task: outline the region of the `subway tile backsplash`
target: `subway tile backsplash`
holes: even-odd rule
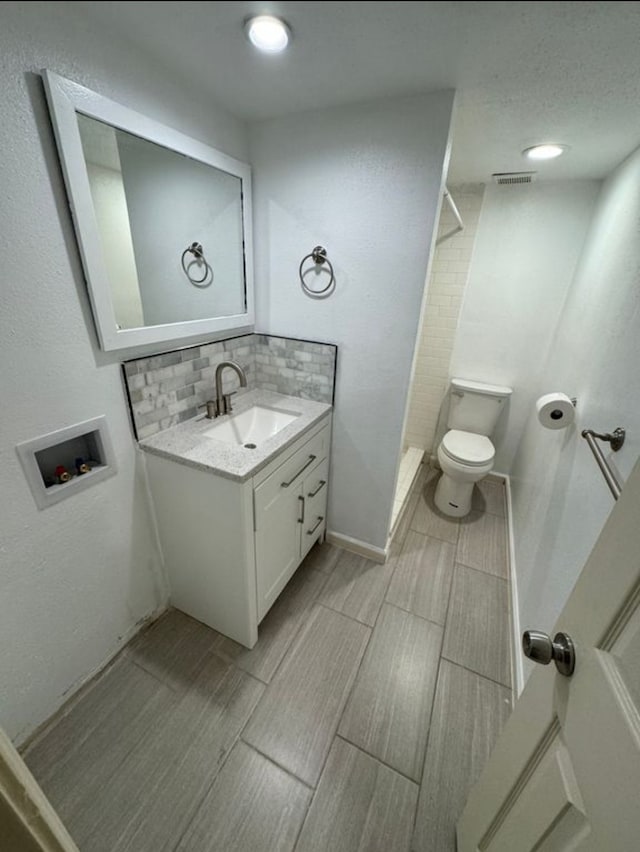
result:
[[[144,438],[197,415],[199,406],[215,396],[215,369],[223,360],[236,360],[246,371],[248,388],[262,388],[293,396],[329,403],[333,402],[337,349],[335,345],[260,334],[251,334],[130,361],[122,365],[137,437]],[[224,374],[224,393],[238,388],[238,379],[229,369]]]

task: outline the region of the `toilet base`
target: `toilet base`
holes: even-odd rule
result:
[[[471,509],[474,482],[464,482],[456,481],[444,472],[437,483],[434,498],[434,502],[439,511],[448,516],[458,518],[466,516]]]

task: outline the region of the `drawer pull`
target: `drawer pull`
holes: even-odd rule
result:
[[[325,519],[321,516],[318,516],[317,521],[317,522],[312,529],[308,530],[307,531],[307,535],[311,535],[316,531],[323,521]]]
[[[281,483],[281,487],[288,488],[316,458],[316,455],[310,455],[308,460],[293,477],[289,480]]]
[[[309,493],[308,496],[310,498],[315,497],[321,490],[326,484],[326,481],[322,480],[320,480],[320,482],[318,486],[314,491]]]
[[[299,495],[298,497],[298,501],[300,501],[301,505],[301,514],[299,518],[298,519],[298,523],[302,524],[304,523],[305,513],[305,500],[304,496]]]

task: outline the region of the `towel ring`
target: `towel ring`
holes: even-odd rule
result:
[[[211,267],[204,256],[202,244],[194,242],[183,251],[181,258],[181,264],[184,272],[190,282],[195,286],[204,288],[209,286],[212,282],[213,278],[213,271]],[[189,270],[191,265],[198,261],[202,261],[205,269],[204,276],[199,279],[193,278]],[[187,265],[185,262],[185,256],[189,253],[194,254],[194,259]],[[212,280],[208,283],[204,283],[211,273]]]
[[[299,268],[299,276],[303,290],[309,295],[317,297],[327,293],[335,283],[335,278],[333,266],[327,257],[327,253],[325,248],[321,246],[316,246],[313,250],[302,259]],[[313,290],[306,285],[304,278],[303,267],[306,261],[311,258],[317,268],[326,262],[330,273],[330,279],[328,284],[323,289],[317,290]]]

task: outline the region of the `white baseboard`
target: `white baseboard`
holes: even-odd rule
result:
[[[379,548],[351,537],[328,530],[326,534],[326,540],[330,543],[372,560],[383,565],[387,560],[388,556],[388,552],[387,548]]]
[[[514,701],[519,697],[524,687],[524,674],[521,647],[521,630],[519,614],[519,603],[517,579],[514,538],[512,497],[510,479],[508,475],[497,474],[505,481],[507,508],[508,534],[511,617],[510,621],[512,633],[512,678]]]

